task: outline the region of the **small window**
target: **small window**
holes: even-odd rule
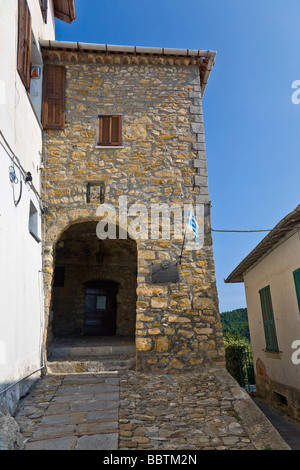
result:
[[[263,321],[266,343],[266,350],[270,351],[274,351],[278,352],[278,347],[274,316],[271,297],[270,286],[267,286],[259,291]]]
[[[31,17],[28,5],[26,0],[19,0],[18,23],[18,42],[17,65],[17,69],[24,85],[28,91],[30,86],[31,48]]]
[[[29,221],[29,230],[30,234],[34,237],[36,241],[40,242],[41,240],[39,236],[39,221],[38,212],[31,200],[30,202]]]
[[[295,287],[298,304],[299,310],[300,312],[300,268],[293,272]]]
[[[99,117],[99,137],[98,146],[122,146],[122,116],[118,115],[103,115]]]
[[[45,23],[47,23],[47,16],[48,4],[48,0],[39,0],[42,14],[43,18]]]
[[[53,287],[64,287],[65,273],[65,267],[59,266],[57,268],[56,266],[54,272]]]

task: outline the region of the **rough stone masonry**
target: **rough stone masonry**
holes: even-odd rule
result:
[[[136,275],[136,304],[135,332],[138,370],[146,370],[175,373],[196,369],[212,364],[224,364],[224,350],[218,306],[210,225],[210,213],[200,79],[200,58],[192,57],[114,53],[56,49],[44,47],[43,54],[45,63],[64,65],[66,72],[65,97],[65,129],[44,130],[44,145],[43,196],[47,209],[45,217],[44,279],[46,292],[46,327],[50,338],[53,318],[52,285],[55,262],[55,252],[61,236],[71,226],[97,220],[97,204],[87,202],[86,191],[89,182],[99,182],[104,188],[104,202],[118,208],[119,196],[126,196],[129,207],[135,204],[142,204],[149,209],[149,224],[151,204],[183,205],[201,203],[205,208],[205,240],[200,250],[183,250],[178,282],[153,282],[151,275],[153,265],[160,262],[179,263],[183,242],[173,237],[155,239],[136,239],[137,258]],[[120,115],[122,119],[122,144],[115,147],[99,146],[99,115]],[[104,270],[100,262],[94,261],[92,279],[104,279]],[[77,323],[80,315],[69,307],[69,322],[76,316]],[[120,282],[120,268],[115,261],[115,279]],[[114,272],[111,268],[109,278],[114,281]],[[79,282],[88,281],[87,276]]]

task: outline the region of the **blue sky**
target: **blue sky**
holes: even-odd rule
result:
[[[77,18],[70,26],[57,19],[56,26],[56,40],[62,40],[105,44],[179,48],[204,49],[217,51],[216,61],[203,100],[210,196],[212,207],[212,228],[219,230],[247,230],[270,229],[300,203],[299,190],[300,160],[299,156],[300,140],[300,105],[292,104],[292,83],[300,78],[300,0],[146,0],[75,0]],[[267,233],[225,233],[213,232],[213,242],[220,312],[246,306],[243,284],[225,284],[224,280],[246,255],[247,255]]]

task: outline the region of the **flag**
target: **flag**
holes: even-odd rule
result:
[[[193,210],[189,210],[187,221],[187,228],[193,232],[195,236],[195,242],[199,243],[199,227],[194,214]]]

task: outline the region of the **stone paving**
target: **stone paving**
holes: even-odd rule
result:
[[[148,374],[131,371],[56,375],[46,375],[23,401],[15,418],[25,440],[24,450],[143,450],[221,450],[290,449],[244,390],[240,388],[224,369],[207,369],[197,373],[167,374]]]
[[[15,418],[21,428],[21,432],[25,440],[25,450],[91,450],[95,449],[104,450],[116,450],[118,445],[119,393],[119,377],[113,373],[104,373],[100,374],[83,374],[49,375],[40,380],[38,384],[31,393],[23,402]]]
[[[201,374],[170,376],[152,376],[150,381],[148,375],[140,374],[134,374],[121,378],[120,440],[119,448],[124,449],[171,449],[175,450],[188,449],[218,449],[223,450],[231,448],[251,450],[255,448],[234,409],[232,401],[233,398],[225,386],[219,386],[214,375],[207,373]]]

